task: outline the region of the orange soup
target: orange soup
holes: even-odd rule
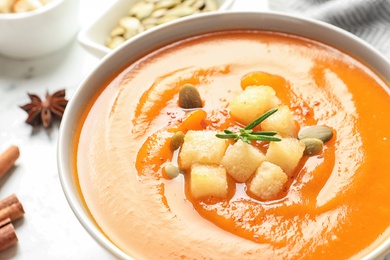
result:
[[[155,51],[131,65],[105,86],[87,111],[78,133],[76,166],[81,193],[92,216],[105,235],[124,252],[137,259],[345,259],[362,257],[390,236],[390,162],[387,158],[390,154],[390,98],[388,85],[361,62],[336,49],[312,40],[285,34],[259,31],[233,31],[203,35],[178,42]],[[220,132],[226,129],[236,129],[244,126],[231,115],[230,102],[249,85],[265,85],[273,88],[279,100],[290,108],[298,130],[313,125],[325,125],[334,131],[332,139],[325,143],[321,152],[313,156],[303,156],[294,172],[290,174],[284,189],[272,200],[261,200],[249,192],[245,182],[239,183],[228,177],[228,189],[226,198],[197,198],[192,196],[188,170],[173,179],[167,178],[162,168],[169,163],[178,165],[179,151],[170,149],[171,136],[180,129],[184,134],[191,130]],[[202,99],[202,108],[189,111],[178,106],[179,89],[186,84],[195,85]],[[252,141],[253,145],[265,154],[270,142]]]

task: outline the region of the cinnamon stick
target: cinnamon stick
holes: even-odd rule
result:
[[[0,201],[0,220],[6,219],[8,218],[12,220],[10,221],[13,221],[23,216],[24,214],[24,210],[22,205],[14,193],[8,197],[5,198]]]
[[[16,146],[11,146],[5,151],[1,154],[0,155],[0,178],[4,176],[7,172],[14,164],[15,162],[18,158],[20,154],[19,148]]]
[[[1,221],[0,222],[0,251],[1,251],[17,243],[18,239],[16,235],[16,233],[14,227],[11,222],[11,219],[8,218]]]

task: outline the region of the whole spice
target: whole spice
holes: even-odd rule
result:
[[[11,221],[21,218],[24,214],[24,210],[22,205],[14,193],[10,197],[5,198],[0,201],[0,251],[1,251],[17,243],[18,240],[16,234],[14,227]]]
[[[28,113],[28,118],[26,119],[26,123],[35,126],[42,124],[46,128],[50,127],[53,117],[54,116],[60,118],[62,118],[65,108],[68,102],[65,98],[65,90],[63,89],[58,91],[51,95],[46,91],[46,100],[42,101],[38,95],[28,93],[29,99],[30,97],[31,102],[20,107]]]
[[[18,158],[20,154],[19,149],[17,146],[11,146],[5,151],[1,154],[0,155],[0,178],[5,175],[8,171],[14,164],[14,163]]]
[[[7,248],[8,248],[17,243],[18,239],[15,232],[14,227],[9,218],[2,220],[0,220],[0,251],[4,250]]]
[[[22,205],[15,194],[13,194],[1,200],[0,201],[0,220],[1,220],[8,218],[10,218],[12,222],[13,221],[22,217],[25,213]]]

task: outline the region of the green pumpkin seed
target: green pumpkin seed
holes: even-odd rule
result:
[[[171,139],[171,143],[170,146],[172,151],[174,151],[176,150],[182,146],[184,142],[184,138],[185,136],[183,132],[179,131],[173,135]]]
[[[323,143],[320,139],[314,138],[306,138],[301,140],[305,145],[304,155],[309,155],[309,156],[317,154],[321,152],[323,148]]]
[[[167,176],[171,179],[176,178],[180,173],[180,171],[178,167],[172,164],[167,164],[164,166],[164,170]]]
[[[314,125],[316,126],[311,126],[304,129],[299,133],[298,138],[298,139],[302,140],[308,138],[315,138],[319,139],[324,143],[330,140],[333,136],[333,131],[329,127],[321,125]]]
[[[194,86],[190,84],[186,84],[180,89],[179,96],[179,105],[181,108],[185,108],[189,109],[194,108],[201,108],[202,106],[202,101],[200,95],[198,91]]]

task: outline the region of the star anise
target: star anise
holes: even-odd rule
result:
[[[65,108],[68,102],[65,98],[65,89],[63,89],[58,91],[51,95],[46,91],[46,100],[42,101],[38,95],[34,94],[27,93],[31,101],[31,102],[20,107],[28,113],[28,117],[25,122],[31,125],[36,126],[42,124],[46,129],[50,126],[54,115],[54,117],[62,118]]]

